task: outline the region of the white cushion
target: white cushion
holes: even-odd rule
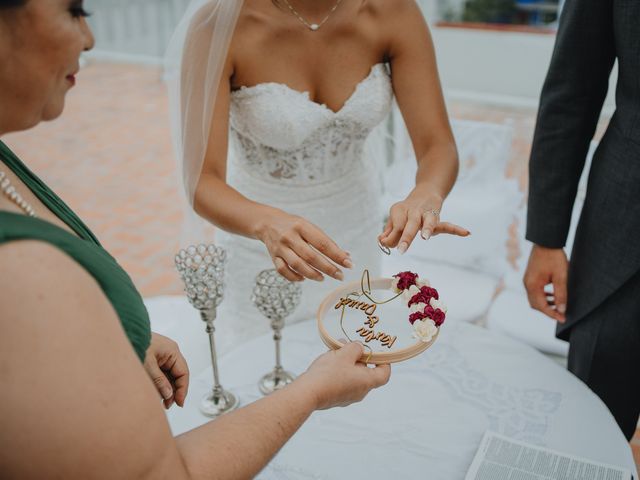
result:
[[[493,303],[487,315],[487,328],[501,332],[510,337],[523,342],[543,352],[561,356],[568,356],[568,343],[555,338],[556,322],[540,312],[534,310],[529,306],[524,288],[518,290],[504,289]]]
[[[447,321],[473,322],[480,320],[488,310],[498,288],[499,279],[488,274],[469,270],[454,266],[449,266],[422,260],[417,260],[406,255],[402,256],[395,253],[383,260],[382,272],[383,276],[390,276],[402,271],[412,271],[429,280],[433,287],[439,291],[442,300],[448,308]]]

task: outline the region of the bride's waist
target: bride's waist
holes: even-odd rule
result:
[[[380,192],[378,174],[374,168],[364,168],[361,161],[344,168],[338,172],[334,172],[334,176],[320,179],[294,181],[275,178],[249,168],[243,162],[232,162],[228,170],[227,183],[252,200],[264,203],[275,203],[307,204],[320,202],[335,205],[348,198],[367,200],[372,197],[378,197]]]

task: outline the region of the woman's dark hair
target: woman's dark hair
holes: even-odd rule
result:
[[[5,8],[10,8],[23,6],[26,2],[26,0],[0,0],[0,9]]]

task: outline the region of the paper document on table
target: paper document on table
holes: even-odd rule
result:
[[[634,480],[630,471],[617,467],[596,462],[510,439],[506,437],[487,430],[464,480],[596,480]]]

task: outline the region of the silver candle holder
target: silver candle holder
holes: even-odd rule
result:
[[[239,398],[220,385],[214,334],[215,330],[214,323],[216,316],[216,309],[223,299],[224,283],[224,268],[227,258],[226,251],[212,244],[207,245],[190,246],[179,251],[175,258],[175,265],[184,283],[187,297],[192,306],[200,312],[201,319],[205,322],[209,341],[214,383],[212,391],[201,400],[200,410],[204,414],[213,418],[233,410],[239,406]]]
[[[271,321],[271,327],[274,333],[273,338],[275,342],[276,356],[276,364],[274,370],[260,378],[259,387],[261,392],[266,395],[284,387],[295,379],[295,375],[284,370],[281,364],[280,345],[285,318],[293,312],[300,302],[302,290],[299,284],[288,281],[273,269],[263,271],[258,274],[252,297],[252,301],[261,313]]]

